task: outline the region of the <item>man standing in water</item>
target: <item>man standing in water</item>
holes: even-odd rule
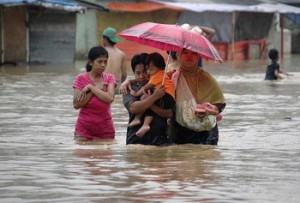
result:
[[[143,53],[134,56],[131,61],[131,65],[134,75],[135,83],[131,85],[131,88],[127,90],[127,85],[123,83],[120,88],[121,92],[123,95],[123,103],[128,111],[129,115],[129,124],[133,120],[136,114],[142,113],[149,109],[150,109],[154,112],[153,117],[151,124],[150,130],[142,136],[137,136],[137,132],[143,124],[143,116],[141,124],[128,128],[127,129],[126,144],[140,144],[147,145],[166,146],[172,144],[169,140],[166,132],[167,128],[167,118],[171,118],[173,114],[172,109],[164,109],[157,105],[156,106],[156,101],[162,98],[165,94],[165,89],[163,86],[154,90],[152,94],[146,92],[145,91],[143,97],[131,95],[130,90],[131,89],[135,91],[140,90],[143,86],[147,84],[149,80],[149,76],[146,72],[146,58],[149,54]],[[130,82],[128,79],[126,82]]]
[[[113,74],[119,87],[122,82],[126,80],[127,75],[126,64],[126,60],[125,53],[116,47],[115,46],[115,45],[119,40],[117,36],[116,35],[116,29],[115,29],[111,27],[107,27],[103,32],[103,45],[108,52],[109,56],[106,72]],[[118,89],[115,91],[118,92]]]

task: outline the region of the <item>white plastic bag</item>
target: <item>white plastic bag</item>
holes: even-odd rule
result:
[[[210,130],[216,125],[216,116],[214,115],[209,115],[204,117],[200,117],[196,115],[195,114],[196,105],[197,105],[196,101],[191,92],[183,75],[181,74],[180,74],[177,80],[176,97],[176,121],[181,125],[187,128],[198,132]]]

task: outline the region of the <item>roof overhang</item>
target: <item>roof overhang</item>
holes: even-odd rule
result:
[[[300,14],[300,9],[299,7],[291,6],[286,4],[278,3],[273,4],[267,3],[263,3],[251,5],[232,4],[216,3],[194,3],[176,2],[166,1],[154,0],[150,0],[148,1],[164,4],[170,6],[172,6],[196,12],[204,12],[208,11],[223,12],[233,12],[237,11],[237,12],[241,11],[250,12],[273,13],[289,13]]]
[[[39,6],[47,8],[63,10],[71,12],[81,12],[87,9],[86,7],[82,6],[76,2],[71,0],[1,0],[0,2],[0,6],[6,6],[4,7],[15,6],[24,6],[22,5],[31,6]]]
[[[185,10],[182,8],[175,6],[158,2],[138,2],[134,3],[130,2],[124,3],[116,2],[112,2],[107,5],[108,9],[111,11],[130,12],[149,12],[162,9],[169,9],[179,11]]]

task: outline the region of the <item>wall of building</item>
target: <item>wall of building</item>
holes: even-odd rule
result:
[[[26,31],[27,27],[26,26],[26,8],[22,6],[17,6],[15,7],[7,7],[2,10],[2,41],[2,56],[3,62],[26,62],[26,54],[28,50],[26,50]]]
[[[75,50],[76,48],[75,58],[78,60],[86,59],[87,57],[88,52],[90,48],[99,44],[99,39],[100,37],[98,32],[97,34],[97,10],[87,10],[84,14],[78,13],[76,16],[77,20],[76,25],[76,41]]]
[[[176,23],[177,15],[178,17],[178,13],[177,11],[162,9],[163,10],[159,10],[150,12],[98,12],[97,15],[98,24],[97,27],[97,32],[100,37],[98,42],[102,44],[102,33],[105,28],[109,26],[114,27],[117,31],[121,31],[134,25],[145,22],[169,23],[172,24]],[[120,41],[124,41],[124,40],[120,38]]]
[[[76,28],[75,30],[76,22],[76,15],[77,14],[58,10],[54,10],[46,9],[46,10],[35,8],[37,9],[30,9],[29,12],[30,26],[29,33],[30,55],[30,63],[40,63],[42,64],[47,63],[66,64],[73,63],[75,59],[75,42]]]

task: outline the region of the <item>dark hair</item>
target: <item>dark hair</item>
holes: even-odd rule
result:
[[[268,51],[270,52],[268,54],[270,59],[272,60],[276,60],[278,58],[278,54],[279,55],[277,50],[276,49],[272,49]]]
[[[177,60],[177,52],[173,51],[167,51],[167,54],[171,56],[173,60]]]
[[[165,62],[165,61],[162,55],[156,52],[149,54],[146,59],[146,66],[150,66],[149,65],[151,62],[158,68],[162,70],[164,70],[166,65]]]
[[[93,61],[99,57],[102,56],[106,56],[108,59],[108,53],[106,49],[104,47],[100,46],[96,46],[96,47],[91,48],[88,54],[88,63],[86,65],[86,71],[89,72],[92,70],[92,66],[89,63]]]
[[[110,38],[107,37],[103,35],[103,38],[106,39],[111,46],[113,46],[117,43],[111,41]]]
[[[135,69],[138,64],[143,64],[145,67],[146,65],[145,61],[147,56],[148,56],[148,53],[140,53],[142,54],[138,54],[134,55],[132,59],[131,60],[131,67],[133,72],[135,72]]]

